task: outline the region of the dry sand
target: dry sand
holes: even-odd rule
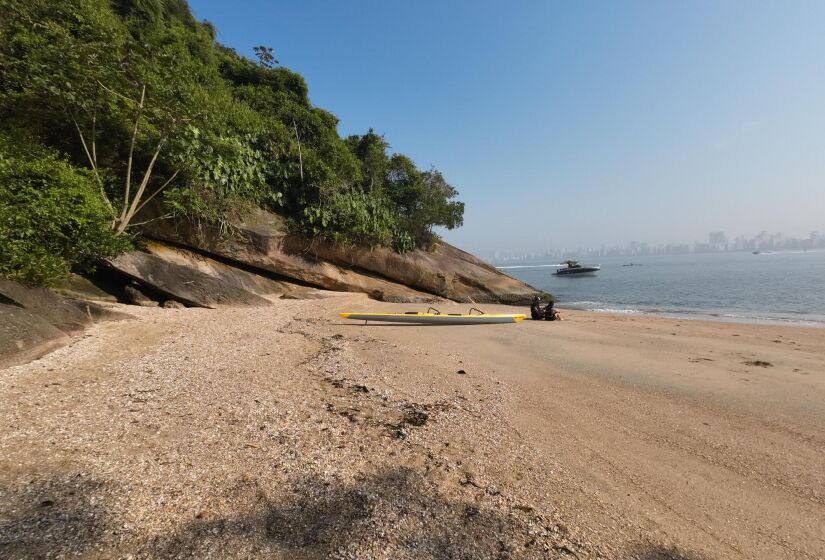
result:
[[[272,308],[172,309],[123,308],[136,319],[98,325],[66,347],[32,363],[0,371],[0,557],[162,558],[674,558],[824,558],[825,542],[825,330],[572,313],[563,322],[441,327],[362,325],[337,319],[336,310],[421,308],[371,302],[352,294],[314,301],[278,300]],[[444,305],[444,312],[468,307]]]

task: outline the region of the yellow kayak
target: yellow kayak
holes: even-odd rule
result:
[[[525,314],[488,314],[484,313],[474,314],[458,314],[422,312],[390,313],[358,312],[339,313],[343,319],[388,322],[397,323],[459,325],[517,323],[525,318]]]

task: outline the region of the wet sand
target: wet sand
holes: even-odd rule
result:
[[[380,304],[351,294],[322,300],[277,302],[268,309],[127,309],[135,320],[96,326],[85,337],[31,364],[0,371],[0,557],[80,554],[90,558],[184,556],[311,558],[748,558],[823,558],[825,543],[825,330],[566,312],[566,321],[476,326],[433,327],[362,324],[338,319],[335,311],[418,309],[422,306]],[[444,305],[442,311],[466,311],[467,305]],[[487,311],[513,311],[505,307],[483,306]]]

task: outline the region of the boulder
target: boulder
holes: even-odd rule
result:
[[[0,303],[13,304],[18,306],[41,318],[64,333],[71,334],[80,331],[97,320],[127,318],[127,315],[110,311],[94,303],[64,298],[47,289],[26,286],[9,280],[0,280]]]
[[[101,287],[100,283],[88,277],[77,274],[71,274],[65,278],[58,280],[52,288],[53,291],[68,298],[111,303],[117,303],[118,299],[114,292],[118,291],[116,287],[106,286]]]
[[[269,271],[250,267],[242,268],[245,264],[235,261],[221,260],[190,250],[177,246],[150,240],[146,245],[145,249],[152,254],[171,262],[193,268],[226,282],[237,286],[259,295],[266,296],[280,295],[281,299],[320,299],[334,297],[337,292],[324,291],[307,284],[301,284],[288,280]]]
[[[134,281],[124,287],[123,290],[126,301],[130,304],[143,307],[157,307],[160,303],[158,300],[151,297],[143,290],[139,284]]]
[[[341,293],[333,291],[327,290],[308,288],[303,288],[303,289],[292,291],[281,296],[281,299],[294,300],[318,300],[339,297]],[[366,298],[369,294],[361,294]]]
[[[205,255],[183,248],[155,241],[149,241],[145,248],[148,252],[166,261],[192,268],[227,283],[262,296],[278,294],[282,295],[297,291],[302,291],[306,287],[281,279],[277,279],[257,273],[239,268],[240,265],[231,265]]]
[[[287,233],[283,217],[257,208],[234,223],[236,234],[226,237],[215,227],[194,225],[184,220],[160,220],[152,222],[145,231],[146,235],[154,239],[188,247],[233,261],[328,290],[366,293],[376,299],[393,302],[431,303],[438,300],[434,295],[459,301],[520,304],[528,303],[538,291],[527,285],[504,274],[469,254],[440,241],[432,251],[415,251],[402,255],[387,249],[375,249],[342,246]]]
[[[21,364],[39,357],[67,343],[71,339],[68,335],[45,320],[17,305],[12,304],[0,303],[0,368]]]
[[[175,299],[190,307],[198,307],[213,308],[219,304],[236,305],[270,305],[269,301],[253,293],[193,268],[165,260],[155,255],[138,251],[132,251],[106,261],[106,265],[117,272],[128,277],[170,299]]]
[[[69,342],[71,334],[77,333],[94,322],[105,320],[126,319],[128,315],[111,311],[91,302],[66,299],[46,289],[29,287],[7,280],[0,280],[0,368],[23,363],[35,359]]]
[[[522,282],[505,274],[474,256],[440,240],[429,250],[417,250],[401,254],[386,248],[345,247],[321,242],[306,244],[306,250],[318,257],[337,264],[351,266],[377,273],[394,281],[459,302],[476,303],[497,303],[513,305],[529,305],[534,297],[542,292]]]

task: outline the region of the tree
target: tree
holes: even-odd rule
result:
[[[448,184],[441,173],[435,169],[423,172],[418,171],[414,164],[408,157],[395,153],[389,160],[384,185],[384,190],[399,214],[405,229],[419,246],[427,246],[434,240],[433,227],[438,226],[453,229],[462,225],[463,219],[464,204],[453,200],[459,193]]]
[[[362,186],[365,191],[378,191],[382,189],[388,162],[386,151],[390,146],[385,140],[383,136],[376,134],[371,127],[367,133],[361,136],[351,136],[347,138],[347,144],[353,154],[357,157],[361,164]]]
[[[461,223],[463,205],[453,200],[456,193],[436,171],[422,172],[405,155],[388,155],[389,143],[373,130],[343,139],[337,131],[338,119],[331,113],[312,105],[303,76],[279,66],[272,47],[255,46],[255,61],[215,42],[215,26],[194,19],[185,0],[3,0],[0,4],[0,134],[25,129],[40,146],[93,182],[112,231],[121,237],[138,231],[141,210],[151,201],[162,202],[166,209],[155,217],[173,213],[224,224],[240,210],[259,205],[283,213],[295,230],[341,242],[391,246],[404,250],[430,242],[434,226],[455,227]]]
[[[280,63],[275,58],[273,48],[261,45],[253,47],[253,49],[258,59],[260,65],[265,68],[271,68]]]
[[[422,175],[409,157],[399,154],[394,154],[387,163],[383,182],[384,190],[400,215],[407,220],[413,219],[421,206],[423,189]]]
[[[434,168],[422,173],[423,192],[422,196],[423,202],[421,209],[421,222],[428,225],[429,231],[434,226],[440,226],[450,230],[461,227],[463,223],[464,203],[453,199],[458,196],[459,192],[445,180],[442,173]]]
[[[144,197],[145,193],[153,174],[159,155],[169,140],[170,135],[175,134],[178,123],[174,117],[169,117],[167,125],[158,128],[159,137],[156,141],[150,160],[146,165],[142,177],[133,192],[132,178],[134,163],[135,148],[146,107],[146,86],[142,85],[139,99],[133,100],[102,85],[100,86],[109,93],[120,97],[128,103],[133,105],[135,113],[134,122],[125,169],[125,175],[119,211],[113,219],[112,228],[116,234],[123,234],[131,224],[132,220],[137,213],[157,195],[161,193],[179,174],[180,169],[176,169],[167,179],[148,196]],[[99,180],[96,157],[94,149],[95,141],[94,121],[92,125],[91,140],[93,150],[89,152],[83,131],[79,125],[75,122],[81,142],[90,164]],[[112,206],[104,191],[103,195],[107,203]]]
[[[3,35],[8,39],[10,55],[3,69],[8,81],[2,93],[3,112],[12,113],[18,124],[39,125],[45,140],[50,142],[52,134],[61,138],[54,142],[71,154],[80,152],[93,173],[101,197],[111,213],[111,228],[118,234],[125,232],[135,214],[142,208],[160,153],[182,119],[173,113],[185,106],[181,99],[176,102],[176,86],[189,75],[173,73],[168,66],[147,58],[147,49],[134,41],[121,21],[100,0],[80,0],[76,2],[36,2],[16,6],[15,15],[3,28]],[[143,174],[133,186],[133,172],[138,159],[143,163]],[[151,195],[157,194],[176,177],[178,171],[173,171]],[[147,104],[147,85],[151,86],[156,102],[152,107]],[[165,52],[151,52],[152,56],[162,60],[170,57]],[[78,144],[68,146],[64,138],[73,136]],[[101,143],[101,129],[108,131],[107,138]],[[140,92],[134,96],[124,93],[130,90]],[[67,125],[72,128],[72,135],[67,134]]]

